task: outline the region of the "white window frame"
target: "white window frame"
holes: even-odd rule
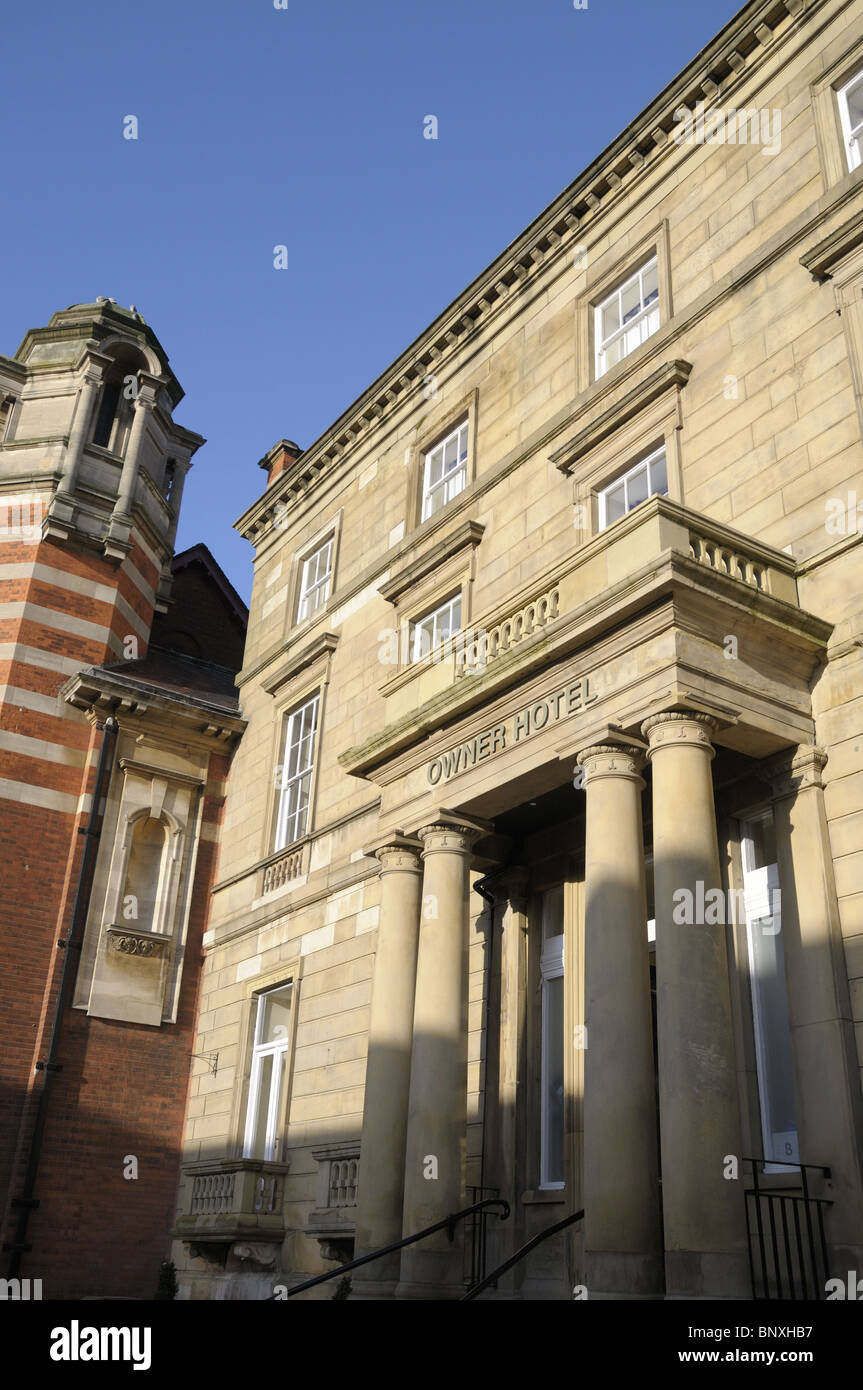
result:
[[[279,1125],[282,1099],[287,1082],[287,1056],[290,1045],[290,1030],[287,1036],[268,1043],[261,1042],[267,1000],[270,995],[286,990],[291,993],[290,1006],[293,1013],[293,985],[288,983],[258,994],[244,1138],[243,1157],[257,1158],[261,1161],[277,1161],[279,1156],[276,1151],[280,1142]],[[267,1102],[267,1118],[263,1158],[253,1153],[264,1059],[272,1056],[270,1092]]]
[[[324,606],[329,596],[329,590],[332,572],[335,537],[331,534],[324,543],[313,550],[303,561],[302,566],[297,619],[298,623],[311,616]],[[323,556],[323,571],[319,562]]]
[[[609,347],[635,328],[639,328],[639,342],[622,355],[621,361],[657,331],[661,322],[658,272],[658,255],[654,255],[603,299],[594,309],[595,373],[597,380],[618,363],[608,364],[605,359]],[[625,292],[637,281],[639,289],[639,309],[625,324],[622,320],[622,299]],[[614,300],[618,300],[620,326],[603,339],[602,322],[603,312]],[[657,287],[654,295],[647,304],[644,299],[644,275],[652,269],[657,271]]]
[[[427,520],[466,488],[469,439],[469,420],[464,418],[431,448],[424,453],[421,521]],[[442,471],[447,445],[456,439],[456,460],[454,466],[447,472]],[[441,476],[433,484],[430,480],[433,464],[439,455],[441,463]]]
[[[863,119],[856,126],[852,126],[848,99],[850,90],[857,85],[863,86],[863,68],[839,89],[837,93],[841,125],[844,138],[848,170],[853,171],[863,163]]]
[[[445,642],[449,641],[461,629],[462,617],[462,595],[459,591],[419,619],[411,623],[410,642],[411,662],[416,663],[422,660]],[[451,623],[457,608],[457,621],[447,628],[443,620],[448,615]],[[429,646],[423,651],[422,636],[428,634]]]
[[[646,470],[648,481],[648,494],[644,501],[655,495],[668,495],[668,460],[664,444],[632,466],[623,473],[616,476],[597,494],[598,504],[598,530],[603,531],[610,524],[607,519],[607,505],[608,495],[623,483],[625,491],[626,515],[641,503],[635,503],[631,508],[627,502],[629,480]],[[666,486],[662,492],[654,491],[652,485],[652,465],[661,458],[665,465]]]
[[[565,1181],[548,1179],[550,1115],[549,1111],[547,1078],[550,1064],[549,1049],[549,1017],[546,1003],[549,983],[564,977],[564,954],[565,932],[545,940],[544,930],[549,900],[554,893],[561,892],[563,913],[565,900],[562,888],[549,890],[542,897],[542,934],[540,962],[540,1031],[541,1037],[540,1060],[540,1190],[561,1190],[565,1188]],[[564,1097],[562,1120],[565,1135],[565,1101]]]
[[[759,978],[754,933],[767,916],[780,917],[778,927],[771,922],[771,933],[776,943],[780,966],[784,961],[781,931],[781,911],[775,912],[775,900],[769,895],[779,887],[778,867],[772,864],[763,869],[753,869],[754,843],[750,830],[754,823],[768,819],[773,814],[769,809],[749,816],[742,826],[741,843],[741,865],[743,877],[746,934],[755,1044],[758,1097],[764,1152],[775,1160],[774,1147],[786,1141],[791,1145],[791,1150],[781,1162],[765,1159],[765,1172],[787,1172],[789,1163],[799,1162],[799,1128],[784,1135],[773,1132],[770,1125],[772,1080],[775,1070],[765,1034],[762,1002],[758,985]],[[789,1031],[788,1040],[788,1060],[790,1065],[791,1041]]]
[[[274,853],[301,839],[307,833],[310,813],[312,785],[314,771],[320,697],[317,691],[313,696],[292,710],[285,718],[285,732],[282,747],[282,761],[278,783],[278,797]],[[293,748],[300,748],[304,739],[308,740],[308,757],[291,772],[287,772]],[[307,779],[305,803],[289,812],[292,788]]]

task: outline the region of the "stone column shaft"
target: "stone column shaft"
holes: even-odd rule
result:
[[[833,1177],[827,1193],[833,1203],[826,1211],[827,1230],[836,1265],[830,1272],[844,1279],[849,1268],[863,1269],[863,1100],[858,1079],[858,1062],[847,970],[839,916],[821,774],[828,758],[822,749],[810,746],[773,760],[777,854],[782,895],[781,928],[788,996],[800,1155],[803,1163],[828,1165]]]
[[[751,1297],[742,1179],[725,1178],[727,1157],[742,1158],[725,925],[704,922],[706,895],[721,886],[711,768],[713,719],[696,713],[662,713],[645,721],[652,767],[660,1122],[666,1283],[667,1297],[742,1298]]]
[[[370,850],[381,862],[379,923],[370,1022],[364,1106],[355,1251],[357,1258],[401,1239],[402,1230],[403,1190],[422,871],[419,855],[422,843],[396,834]],[[392,1294],[399,1276],[400,1254],[396,1252],[354,1272],[352,1296],[385,1297]]]
[[[589,1297],[659,1297],[664,1290],[658,1178],[658,1156],[641,799],[641,754],[636,750],[604,744],[582,750],[577,757],[586,774],[585,945],[587,1034],[584,1061],[584,1230],[586,1281]]]
[[[408,1236],[463,1208],[467,1080],[467,968],[471,845],[482,827],[455,817],[437,820],[417,832],[423,843],[424,870],[414,1018],[404,1190],[403,1235]],[[458,1297],[463,1291],[462,1253],[464,1233],[461,1224],[451,1242],[444,1231],[402,1251],[399,1298],[445,1299]]]

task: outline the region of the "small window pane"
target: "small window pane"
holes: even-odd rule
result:
[[[645,500],[648,495],[648,475],[646,466],[629,477],[627,485],[627,510],[631,510]]]
[[[622,483],[608,490],[606,494],[605,513],[605,521],[607,526],[625,515],[626,509],[624,484]]]
[[[605,339],[618,330],[620,326],[620,320],[619,301],[616,293],[613,298],[602,310],[602,338]]]
[[[667,495],[667,481],[666,458],[664,452],[650,463],[650,477],[651,481],[650,488],[651,494],[658,494]]]
[[[291,996],[291,989],[288,987],[283,989],[270,991],[261,1000],[262,1016],[259,1043],[263,1044],[281,1041],[287,1042],[289,1035]]]
[[[658,265],[655,263],[646,269],[643,276],[643,302],[648,305],[654,298],[658,297]]]
[[[638,276],[634,281],[622,290],[622,319],[625,324],[640,310],[641,304],[639,281]]]
[[[859,77],[847,90],[847,103],[851,130],[854,131],[863,121],[863,77]]]
[[[251,1136],[251,1148],[247,1156],[262,1159],[270,1157],[266,1152],[267,1127],[272,1083],[274,1057],[272,1053],[265,1053],[260,1055],[257,1062],[257,1079],[256,1094],[253,1098],[254,1104],[254,1121]]]

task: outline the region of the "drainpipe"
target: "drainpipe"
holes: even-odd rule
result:
[[[118,726],[114,717],[108,717],[102,727],[102,740],[87,827],[78,831],[86,837],[78,878],[68,937],[57,941],[57,946],[65,952],[46,1059],[36,1063],[36,1070],[43,1073],[43,1083],[38,1097],[36,1114],[28,1155],[22,1195],[12,1199],[11,1206],[18,1212],[14,1240],[2,1246],[10,1255],[7,1278],[19,1277],[22,1255],[30,1250],[26,1240],[30,1212],[40,1204],[33,1195],[38,1171],[53,1079],[62,1066],[57,1060],[64,1013],[74,984],[91,894],[93,870],[101,832],[99,821],[100,808],[111,770],[111,757],[116,741]]]
[[[485,1032],[485,1068],[483,1080],[482,1121],[482,1132],[480,1164],[480,1182],[481,1196],[485,1196],[484,1189],[487,1124],[488,1079],[489,1017],[491,998],[491,987],[495,925],[494,898],[486,886],[489,880],[486,876],[477,880],[473,885],[476,892],[481,896],[488,906],[490,917],[490,924],[486,965],[485,995],[486,1001]]]

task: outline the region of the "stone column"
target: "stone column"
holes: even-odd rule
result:
[[[589,1297],[661,1297],[664,1288],[658,1178],[658,1157],[641,797],[643,756],[638,749],[607,744],[586,748],[576,755],[586,778],[585,884],[585,952],[587,1044],[584,1060],[584,1205],[585,1278]]]
[[[824,1192],[833,1202],[826,1212],[827,1235],[833,1252],[832,1274],[845,1279],[848,1269],[863,1270],[863,1110],[850,994],[821,776],[828,755],[820,747],[804,746],[771,760],[778,863],[781,890],[781,929],[787,986],[801,1162],[830,1166],[833,1181]]]
[[[148,413],[153,409],[157,393],[161,383],[159,379],[141,371],[139,375],[138,393],[136,397],[133,418],[121,474],[117,498],[113,511],[113,517],[125,521],[130,520],[143,440],[146,427]]]
[[[75,516],[74,497],[78,474],[96,399],[102,381],[103,367],[101,363],[90,362],[86,368],[78,397],[62,464],[62,472],[49,505],[49,532],[61,540],[67,538]]]
[[[355,1248],[356,1257],[400,1240],[402,1232],[403,1191],[422,872],[420,860],[421,842],[396,833],[366,851],[380,861],[380,903],[366,1075]],[[354,1272],[352,1297],[391,1298],[400,1272],[400,1252],[396,1252]]]
[[[727,953],[726,914],[714,906],[721,885],[711,767],[715,721],[706,715],[686,712],[654,714],[643,726],[652,766],[660,1121],[666,1282],[667,1298],[747,1298],[751,1296],[745,1224],[739,1106],[735,1066]],[[725,1177],[728,1158],[738,1159],[738,1179]]]
[[[467,968],[471,845],[488,827],[459,817],[441,815],[417,832],[423,843],[424,878],[416,984],[404,1190],[403,1233],[405,1237],[462,1209],[464,1203],[464,1163],[466,1138],[467,1052]],[[457,1298],[463,1291],[463,1226],[460,1222],[452,1242],[444,1231],[402,1251],[398,1298],[440,1299]]]

